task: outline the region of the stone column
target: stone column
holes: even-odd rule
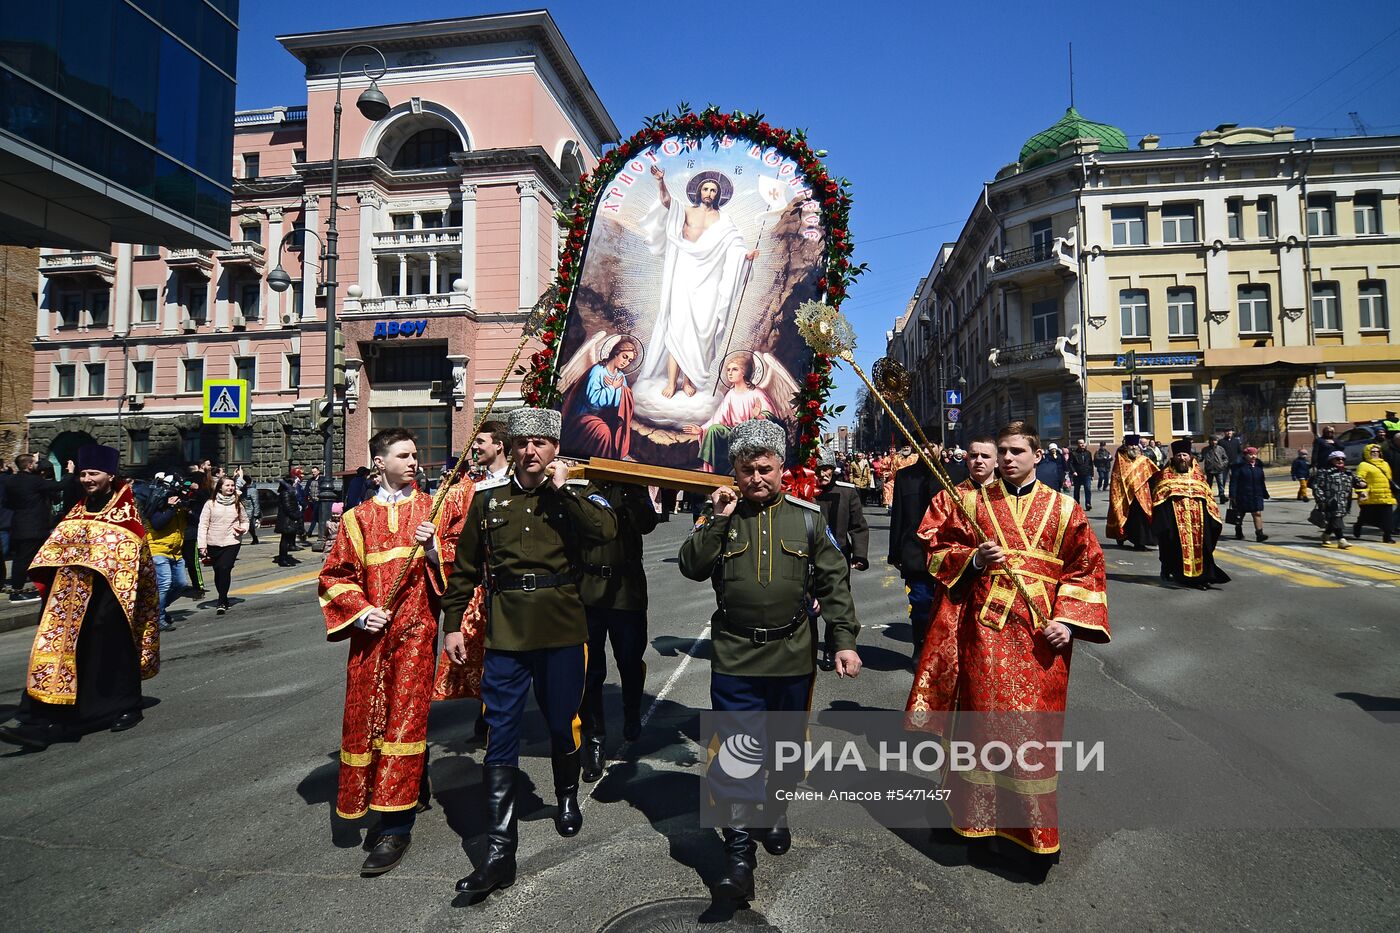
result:
[[[379,297],[381,293],[378,285],[377,266],[373,255],[374,234],[379,228],[379,218],[384,202],[377,192],[371,189],[358,191],[360,233],[359,238],[359,252],[358,275],[363,297]]]
[[[233,277],[230,271],[220,266],[217,277],[211,276],[211,281],[216,281],[214,313],[213,320],[215,332],[224,332],[229,330],[231,326],[230,311],[229,307],[232,296],[232,281]]]
[[[438,260],[438,255],[435,251],[428,254],[429,260],[429,270],[428,277],[427,294],[431,295],[437,293]]]
[[[279,264],[281,253],[281,245],[283,234],[283,220],[285,211],[284,207],[268,207],[267,212],[269,223],[268,229],[267,262],[273,269]],[[275,329],[279,328],[285,302],[284,295],[269,288],[266,292],[266,304],[263,315],[263,329]]]
[[[173,334],[180,331],[180,279],[178,273],[167,268],[167,277],[165,289],[165,316],[163,331],[167,334]]]
[[[116,247],[116,274],[114,283],[113,334],[128,334],[131,324],[132,274],[132,245],[120,242]]]
[[[469,295],[476,295],[476,257],[477,219],[477,186],[464,181],[461,185],[461,208],[462,218],[461,241],[461,269],[460,276]]]
[[[311,321],[316,319],[315,299],[318,289],[320,271],[318,263],[312,261],[305,277],[306,284],[302,297],[302,307],[296,310],[302,321]],[[319,197],[315,195],[307,195],[302,199],[305,206],[303,214],[305,229],[320,235],[319,222]],[[303,242],[301,259],[304,265],[309,262],[308,256],[313,260],[316,254],[313,250],[319,251],[319,241],[307,235]]]
[[[538,202],[541,185],[532,178],[518,182],[519,200],[519,223],[520,235],[518,308],[523,309],[532,308],[539,297],[538,278],[539,235],[538,220]]]

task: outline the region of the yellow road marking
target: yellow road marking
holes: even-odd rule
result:
[[[1239,566],[1286,579],[1304,586],[1319,588],[1341,588],[1344,584],[1334,581],[1312,576],[1308,574],[1264,562],[1258,561],[1229,552],[1217,550],[1214,556],[1218,562]]]
[[[255,584],[231,590],[230,596],[236,596],[255,595],[277,589],[288,588],[315,580],[319,577],[320,570],[306,574],[285,578],[274,578],[262,583]]]
[[[1330,568],[1336,568],[1361,577],[1400,585],[1400,572],[1383,570],[1346,560],[1320,550],[1306,550],[1302,547],[1285,547],[1269,548],[1262,546],[1250,546],[1252,550],[1270,550],[1276,555],[1320,564]]]
[[[1387,563],[1392,563],[1400,565],[1400,546],[1390,550],[1371,547],[1357,543],[1349,538],[1351,544],[1350,553],[1367,557]]]

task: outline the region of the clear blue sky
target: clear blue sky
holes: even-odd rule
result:
[[[853,181],[855,258],[872,266],[844,305],[860,336],[859,358],[867,365],[883,353],[884,332],[905,305],[941,242],[955,238],[984,182],[1016,157],[1025,138],[1057,121],[1068,103],[1067,44],[1074,42],[1076,107],[1087,117],[1124,128],[1133,146],[1145,132],[1161,135],[1164,146],[1189,145],[1197,133],[1221,123],[1297,126],[1300,136],[1351,135],[1350,111],[1357,111],[1373,133],[1400,133],[1400,6],[1393,1],[1320,4],[1291,0],[1197,4],[1126,2],[1068,5],[1039,2],[951,3],[944,0],[660,3],[568,0],[547,7],[624,136],[648,116],[682,102],[764,112],[773,124],[807,128],[812,145],[830,150],[829,168]],[[242,0],[237,105],[246,108],[305,102],[300,65],[275,42],[278,34],[529,9],[501,3],[427,1],[309,0],[300,4]],[[851,403],[858,380],[838,370],[838,401]]]

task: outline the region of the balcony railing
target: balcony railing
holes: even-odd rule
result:
[[[447,310],[452,306],[451,296],[447,294],[421,294],[360,299],[358,310],[363,313],[390,314],[404,312]]]
[[[1001,254],[999,258],[1006,268],[1016,268],[1048,260],[1055,256],[1055,249],[1051,243],[1041,243],[1030,247],[1014,250]]]
[[[1034,270],[1033,274],[1038,274],[1044,270],[1036,267],[1074,269],[1077,263],[1074,236],[1056,237],[1052,242],[1040,242],[1027,247],[1008,251],[992,257],[988,269],[991,280],[1014,277],[1026,271]]]
[[[166,261],[170,268],[193,269],[207,277],[212,271],[214,263],[214,254],[212,250],[190,249],[178,249],[169,251]]]
[[[116,259],[112,255],[96,251],[77,251],[47,254],[41,256],[40,271],[46,275],[69,275],[92,274],[110,277],[114,276]]]
[[[265,260],[266,250],[261,244],[254,241],[234,241],[228,250],[220,251],[217,255],[219,262],[224,265],[243,265],[262,270]]]
[[[460,250],[462,243],[462,231],[460,227],[437,227],[420,229],[383,231],[374,233],[374,247],[375,251],[396,252],[425,252],[441,250]]]
[[[1070,372],[1077,357],[1078,347],[1067,337],[1062,336],[1051,339],[991,349],[988,354],[988,362],[992,379],[1012,378],[1018,375],[1038,373]]]
[[[1059,355],[1058,346],[1063,338],[1053,339],[993,349],[990,354],[991,366],[1003,366],[1029,362]]]

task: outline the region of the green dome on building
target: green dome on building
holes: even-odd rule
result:
[[[1071,140],[1079,138],[1091,138],[1099,140],[1101,152],[1124,152],[1128,150],[1127,138],[1122,130],[1114,126],[1085,119],[1074,107],[1069,107],[1062,118],[1049,128],[1030,137],[1021,149],[1019,160],[1024,170],[1060,159],[1059,148]]]

